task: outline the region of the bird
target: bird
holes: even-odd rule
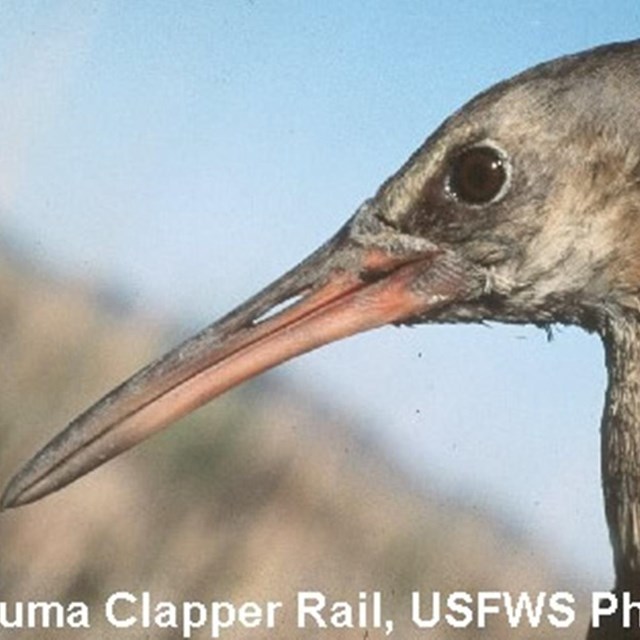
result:
[[[11,479],[0,501],[3,510],[33,502],[61,488],[236,385],[280,363],[331,342],[384,325],[503,322],[548,328],[556,324],[579,326],[602,337],[608,381],[601,426],[603,495],[612,548],[617,590],[640,594],[640,117],[640,40],[609,44],[537,65],[480,93],[445,120],[389,179],[315,252],[243,304],[135,374],[71,422]]]

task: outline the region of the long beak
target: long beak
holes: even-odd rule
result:
[[[380,243],[367,247],[366,242],[354,241],[348,224],[330,241],[296,267],[226,316],[137,373],[74,420],[19,471],[10,482],[0,502],[1,509],[23,505],[52,493],[236,385],[284,361],[333,341],[386,324],[406,321],[429,312],[460,297],[467,287],[465,275],[449,254],[428,243],[419,250],[402,250]]]

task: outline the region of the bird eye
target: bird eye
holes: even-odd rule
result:
[[[447,183],[447,190],[457,199],[467,204],[478,205],[487,204],[496,200],[504,191],[509,178],[507,162],[502,154],[496,149],[490,146],[477,146],[466,149],[455,158],[452,164]]]

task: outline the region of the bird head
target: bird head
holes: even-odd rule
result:
[[[639,311],[640,258],[636,249],[640,240],[640,129],[636,113],[639,100],[640,43],[607,46],[544,64],[489,89],[451,116],[380,190],[372,205],[373,215],[409,237],[427,239],[465,265],[470,284],[465,295],[424,316],[424,322],[491,320],[539,324],[560,323],[577,324],[591,330],[602,328],[611,314]]]
[[[13,478],[2,499],[3,508],[17,506],[51,493],[239,383],[279,363],[327,343],[386,324],[499,321],[544,325],[558,321],[600,331],[615,314],[638,313],[639,251],[637,195],[640,172],[640,127],[638,123],[640,43],[612,45],[536,67],[483,93],[449,118],[325,245],[247,302],[129,379],[73,421]]]

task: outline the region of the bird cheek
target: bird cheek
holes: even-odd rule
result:
[[[452,221],[456,217],[452,215],[453,203],[444,193],[443,179],[431,178],[415,195],[412,202],[406,206],[405,212],[400,221],[400,226],[404,233],[424,237],[434,241],[442,237],[442,228]]]
[[[407,233],[424,237],[436,243],[450,246],[457,249],[472,242],[483,246],[475,251],[479,255],[499,252],[498,243],[491,237],[500,221],[501,206],[470,206],[459,202],[447,195],[441,183],[431,184],[424,189],[405,217],[403,225]]]
[[[455,212],[453,207],[444,204],[422,201],[408,212],[403,222],[403,231],[411,235],[425,238],[437,244],[444,243],[450,244],[463,234],[464,226],[459,216]]]
[[[488,238],[471,242],[466,245],[463,250],[465,257],[470,261],[482,267],[492,267],[506,263],[513,259],[513,247],[498,240]]]

